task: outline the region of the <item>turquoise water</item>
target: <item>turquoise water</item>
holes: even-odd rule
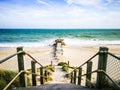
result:
[[[66,43],[69,45],[90,45],[107,44],[120,44],[120,29],[0,29],[0,47],[15,47],[19,46],[34,47],[40,47],[47,46],[54,42],[55,39],[60,38],[64,38]]]

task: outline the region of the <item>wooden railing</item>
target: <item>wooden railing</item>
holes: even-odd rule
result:
[[[100,89],[105,88],[106,88],[108,84],[108,82],[109,80],[112,84],[113,82],[112,87],[114,87],[114,89],[119,90],[120,90],[120,86],[118,82],[117,84],[116,81],[109,76],[106,72],[107,65],[108,55],[109,54],[120,61],[120,58],[108,52],[108,48],[104,47],[100,47],[99,52],[97,53],[92,57],[84,63],[77,68],[73,70],[70,74],[71,74],[71,83],[81,85],[82,79],[82,78],[84,75],[86,79],[85,82],[85,86],[89,87],[102,88]],[[98,66],[97,70],[94,70],[93,72],[92,67],[93,67],[92,64],[93,64],[92,59],[96,57],[97,55],[98,57]],[[95,82],[94,87],[92,82],[91,81],[91,77],[93,73],[97,73],[96,83],[95,81],[94,84]],[[87,66],[85,71],[87,72],[84,74],[83,74],[82,70],[83,72],[83,68],[81,68],[85,65]],[[120,74],[118,77],[120,78]],[[120,72],[119,70],[118,72]]]
[[[47,78],[48,70],[44,68],[44,66],[40,63],[33,57],[29,54],[22,50],[24,49],[22,47],[18,47],[17,49],[17,53],[11,55],[1,60],[0,59],[0,64],[7,61],[11,58],[12,58],[17,55],[18,63],[18,67],[19,71],[17,75],[16,74],[15,78],[12,79],[14,80],[10,80],[12,81],[8,83],[8,85],[3,89],[5,90],[13,83],[15,79],[19,76],[20,87],[26,87],[26,81],[25,77],[26,79],[25,74],[32,74],[32,85],[35,86],[37,85],[36,80],[36,76],[38,76],[38,74],[36,74],[36,65],[34,64],[38,64],[40,67],[40,75],[39,73],[40,79],[40,83],[41,85],[44,84],[44,77],[47,82]],[[31,64],[31,68],[32,72],[25,71],[24,66],[24,55],[26,55],[30,57],[32,59]]]
[[[108,52],[108,48],[104,47],[100,47],[99,52],[98,52],[92,57],[84,63],[77,68],[74,69],[71,73],[71,83],[81,85],[83,75],[84,76],[86,76],[85,85],[85,86],[89,87],[93,87],[93,83],[91,82],[91,78],[93,73],[97,73],[97,75],[95,85],[94,87],[97,88],[105,88],[105,85],[103,84],[108,84],[108,82],[106,80],[107,77],[107,80],[111,81],[113,86],[114,86],[114,89],[119,90],[120,90],[120,85],[113,79],[107,74],[109,73],[106,73],[107,63],[108,59],[108,55],[109,55],[118,60],[119,62],[120,60],[120,58]],[[17,49],[17,53],[13,54],[9,56],[4,59],[0,60],[0,64],[7,61],[8,60],[13,57],[17,55],[18,61],[18,66],[19,72],[4,89],[5,90],[12,84],[17,77],[19,77],[20,85],[22,87],[26,87],[26,83],[25,74],[32,74],[32,85],[35,86],[37,85],[36,80],[36,75],[37,77],[36,70],[36,65],[37,63],[40,67],[40,83],[41,85],[44,84],[44,78],[45,78],[47,82],[47,74],[48,70],[44,68],[44,66],[40,63],[33,57],[29,54],[24,51],[22,47],[18,47]],[[24,55],[26,55],[28,56],[32,59],[31,64],[31,68],[32,72],[29,72],[25,71],[24,66]],[[96,57],[98,56],[98,66],[96,70],[92,70],[93,64],[92,60]],[[86,69],[86,73],[82,73],[83,69],[82,67],[85,65],[87,66]],[[120,76],[120,75],[118,76],[119,78]],[[52,65],[52,62],[51,63]]]

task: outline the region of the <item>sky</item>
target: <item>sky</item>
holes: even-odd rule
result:
[[[0,0],[0,28],[120,28],[120,0]]]

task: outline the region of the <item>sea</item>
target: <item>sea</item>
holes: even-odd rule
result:
[[[0,49],[4,48],[17,47],[42,47],[40,48],[52,46],[55,40],[59,38],[65,39],[64,40],[65,44],[68,46],[87,46],[104,45],[120,45],[120,29],[0,29]]]

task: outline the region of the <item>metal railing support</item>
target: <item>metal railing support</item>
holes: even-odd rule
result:
[[[36,71],[35,62],[33,61],[31,61],[31,65],[32,73],[36,73]],[[32,74],[32,85],[35,86],[36,86],[36,75]]]
[[[18,66],[19,72],[22,70],[24,70],[24,56],[23,58],[24,53],[21,53],[17,55],[18,61]],[[20,83],[21,88],[22,87],[26,87],[26,85],[25,74],[23,72],[19,77]],[[17,52],[22,51],[23,51],[23,47],[18,47],[17,50]]]
[[[98,66],[98,70],[101,70],[106,71],[107,59],[108,52],[108,48],[104,47],[100,47],[99,52],[99,57]],[[98,72],[97,75],[97,82],[96,87],[98,88],[102,88],[103,86],[104,81],[105,83],[105,78],[106,78],[105,74],[104,74],[100,72]]]

